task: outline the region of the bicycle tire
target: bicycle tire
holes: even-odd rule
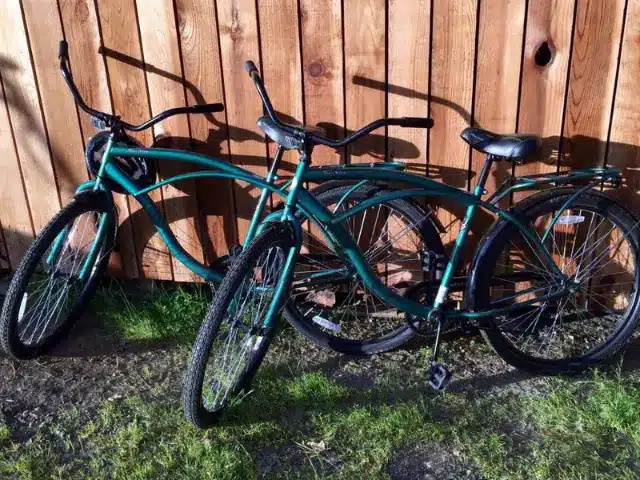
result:
[[[37,357],[48,352],[65,337],[84,311],[89,300],[94,294],[98,279],[104,274],[110,254],[115,244],[116,222],[115,208],[110,193],[102,192],[84,192],[75,196],[70,203],[60,210],[38,235],[26,252],[15,272],[10,283],[0,316],[0,345],[9,357],[19,360]],[[50,246],[67,225],[73,225],[74,220],[87,212],[98,212],[107,215],[108,222],[105,236],[91,273],[73,306],[58,326],[41,344],[30,346],[21,341],[17,327],[20,320],[20,310],[26,298],[28,285],[40,262]]]
[[[640,311],[640,269],[636,266],[640,255],[640,235],[638,231],[639,219],[625,207],[607,195],[593,190],[579,194],[568,206],[564,204],[576,192],[575,188],[565,187],[553,189],[533,195],[516,205],[512,210],[522,221],[531,222],[542,214],[563,208],[581,209],[586,212],[595,211],[620,228],[632,251],[636,264],[633,281],[635,287],[633,291],[623,318],[603,342],[590,349],[582,355],[558,359],[540,358],[524,351],[516,346],[493,319],[487,319],[481,334],[492,349],[508,363],[514,367],[534,373],[548,375],[577,373],[615,357],[628,341],[636,328]],[[478,249],[478,254],[474,260],[467,290],[467,307],[478,312],[490,306],[490,290],[491,280],[497,260],[514,229],[513,225],[499,219],[485,236]]]
[[[243,250],[232,264],[219,288],[203,321],[193,346],[183,385],[182,402],[184,414],[189,421],[199,428],[207,428],[213,425],[226,408],[227,403],[214,410],[207,409],[203,401],[203,390],[208,362],[214,342],[219,336],[221,326],[230,305],[254,263],[259,261],[262,255],[275,246],[287,250],[296,244],[293,233],[287,224],[271,224]],[[233,397],[249,387],[257,371],[265,356],[275,329],[275,325],[262,337],[258,337],[259,347],[251,349],[252,353],[236,382],[228,389],[223,401],[229,396]]]

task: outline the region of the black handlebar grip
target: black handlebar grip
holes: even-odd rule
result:
[[[224,105],[221,103],[216,103],[213,104],[196,105],[189,107],[189,113],[213,113],[220,112],[224,111]]]
[[[59,49],[58,58],[67,57],[68,55],[68,44],[65,40],[61,40],[59,44]]]
[[[403,127],[416,128],[429,128],[433,127],[434,123],[433,119],[426,117],[402,117],[402,121],[401,126]]]
[[[256,72],[258,71],[253,61],[249,60],[247,62],[246,60],[244,67],[245,67],[245,71],[251,75],[254,71]]]

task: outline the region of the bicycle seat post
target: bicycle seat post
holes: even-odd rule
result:
[[[446,367],[438,362],[438,358],[440,338],[439,334],[444,320],[442,310],[449,288],[449,283],[460,260],[466,238],[470,230],[470,225],[478,206],[470,203],[467,209],[448,262],[444,271],[432,309],[427,317],[427,322],[436,327],[438,332],[434,344],[433,356],[429,366],[430,372],[429,383],[435,390],[441,390],[445,388],[451,376]],[[473,194],[479,199],[486,193],[485,186],[492,165],[496,157],[489,154],[479,174]]]
[[[485,187],[487,179],[493,163],[496,158],[493,154],[488,154],[485,163],[480,171],[476,185],[474,191],[474,195],[479,198],[486,193]]]

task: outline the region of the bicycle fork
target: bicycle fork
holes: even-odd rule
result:
[[[293,277],[294,268],[301,249],[302,237],[300,224],[295,214],[295,207],[297,200],[297,195],[305,172],[308,166],[308,161],[309,157],[307,152],[302,152],[300,158],[300,162],[297,168],[282,212],[275,212],[268,216],[258,229],[258,232],[268,223],[270,218],[279,216],[279,221],[291,225],[294,230],[295,244],[288,252],[283,267],[283,272],[275,288],[274,295],[262,325],[263,331],[269,331],[275,328],[277,316],[282,305],[284,305]]]
[[[84,260],[77,275],[79,280],[84,281],[93,273],[93,268],[101,249],[108,222],[108,215],[110,214],[105,212],[99,215],[97,223],[95,240],[91,244],[87,257]],[[95,192],[102,189],[101,183],[103,178],[106,165],[112,159],[110,154],[114,139],[113,133],[109,138],[102,158],[101,165],[96,180],[92,182],[86,182],[77,188],[76,194],[91,190]],[[46,264],[52,266],[59,260],[59,256],[63,253],[63,245],[72,240],[69,238],[73,224],[70,226],[66,226],[57,236],[52,245],[51,249],[46,258]]]

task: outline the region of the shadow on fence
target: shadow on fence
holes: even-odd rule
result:
[[[554,136],[541,139],[539,153],[527,163],[545,164],[545,171],[575,167],[580,168],[607,165],[622,168],[624,179],[622,187],[616,194],[618,198],[633,206],[640,205],[638,196],[640,157],[640,146],[613,142],[608,144],[600,139],[577,135],[570,138]],[[414,172],[422,171],[430,177],[461,188],[466,188],[478,172],[440,165],[411,162],[420,156],[421,148],[405,140],[373,133],[367,141],[359,142],[349,149],[349,156],[373,155],[383,161],[391,145],[397,156],[408,159],[409,169]],[[264,142],[264,137],[255,131],[222,123],[212,115],[205,115],[211,126],[207,139],[202,141],[190,138],[172,137],[158,138],[154,145],[176,148],[182,148],[217,157],[229,158],[227,143],[231,141],[240,143],[249,141]],[[451,109],[461,116],[465,124],[470,125],[473,118],[468,110],[448,100],[406,88],[374,81],[361,77],[355,77],[351,80],[357,84],[387,91],[393,94],[425,100]],[[19,86],[7,81],[6,74],[2,76],[4,94],[13,114],[25,115],[22,123],[30,128],[28,135],[47,136],[35,126],[39,124],[25,104]],[[196,86],[179,77],[109,49],[103,49],[102,53],[129,64],[182,83],[190,91],[197,103],[205,103],[205,99]],[[472,243],[477,242],[494,218],[489,213],[482,213],[472,227]],[[450,211],[454,220],[449,228],[464,215],[464,208],[430,197],[429,204]],[[244,165],[266,165],[265,156],[238,155],[232,154],[233,163]],[[247,187],[234,188],[235,202],[250,204],[255,200]],[[225,213],[210,202],[200,202],[200,216],[219,215]],[[500,181],[513,173],[512,167],[507,162],[501,162],[492,174]],[[32,240],[5,228],[5,236],[26,246]],[[0,57],[0,73],[19,68],[8,59]],[[343,127],[330,123],[319,124],[331,132],[344,132]],[[56,165],[56,175],[71,179],[74,175]],[[146,243],[156,231],[136,231]],[[137,224],[142,211],[130,215],[126,222]],[[164,208],[171,207],[171,202],[180,202],[180,198],[164,199]],[[283,166],[285,171],[292,171],[296,164],[287,161]],[[297,121],[286,116],[285,120],[293,123]],[[212,247],[209,242],[204,249],[210,251]],[[56,159],[56,152],[52,150],[52,157]],[[203,244],[207,244],[207,238],[202,238]],[[449,141],[462,141],[455,137]],[[144,344],[143,349],[153,348]],[[343,150],[342,159],[346,158]]]

